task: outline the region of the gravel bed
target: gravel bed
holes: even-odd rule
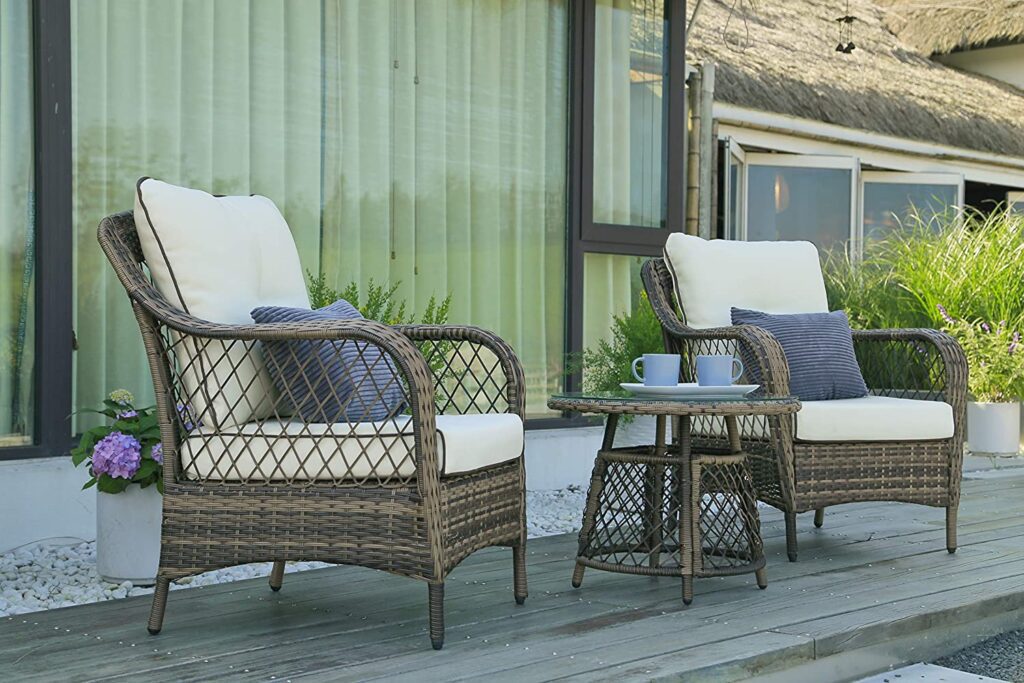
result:
[[[978,675],[1019,683],[1024,682],[1024,630],[1017,630],[993,637],[936,661],[938,665]]]
[[[102,581],[96,573],[94,542],[85,542],[71,545],[49,545],[42,543],[24,547],[0,555],[0,617],[153,593],[151,588],[134,586],[129,582],[115,584]],[[536,537],[578,531],[586,492],[576,486],[564,490],[548,491],[531,491],[527,492],[528,536]],[[172,585],[172,590],[268,576],[271,563],[259,563],[223,569],[186,578]],[[288,563],[286,571],[292,572],[329,566],[318,562]]]

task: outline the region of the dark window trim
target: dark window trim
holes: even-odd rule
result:
[[[33,445],[0,449],[0,461],[65,455],[71,444],[69,422],[72,400],[72,249],[71,68],[70,0],[34,0],[32,8],[34,136],[34,205],[36,240],[35,295],[35,336],[33,386],[34,406]]]

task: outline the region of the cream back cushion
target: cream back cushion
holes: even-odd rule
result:
[[[821,312],[829,310],[816,246],[807,241],[747,242],[724,240],[708,240],[674,232],[668,239],[664,248],[664,257],[672,275],[677,297],[688,325],[698,329],[731,326],[731,307],[748,309],[777,314]]]
[[[217,323],[252,324],[250,311],[257,306],[309,307],[309,300],[295,243],[285,220],[271,200],[261,196],[235,196],[217,197],[202,191],[180,187],[146,177],[137,184],[134,217],[141,245],[155,285],[168,301],[198,318]],[[208,426],[220,427],[239,424],[271,415],[277,396],[258,349],[238,342],[212,342],[205,346],[189,341],[176,347],[176,359],[193,418]]]

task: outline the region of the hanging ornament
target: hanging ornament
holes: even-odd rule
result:
[[[856,17],[850,14],[849,0],[847,0],[846,7],[846,11],[844,15],[836,19],[839,29],[839,41],[834,51],[850,55],[855,49],[852,32]]]

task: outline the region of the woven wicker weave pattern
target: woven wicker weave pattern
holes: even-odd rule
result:
[[[431,639],[437,648],[443,641],[443,581],[448,572],[472,551],[495,544],[513,547],[515,598],[525,600],[525,475],[522,457],[478,471],[441,477],[436,414],[503,413],[524,417],[524,373],[512,349],[495,334],[470,326],[388,326],[368,320],[239,325],[218,324],[194,318],[168,302],[148,280],[131,212],[106,217],[99,227],[98,240],[130,298],[142,335],[153,379],[164,452],[164,516],[160,569],[149,630],[160,631],[169,581],[219,567],[257,561],[276,561],[271,586],[279,589],[284,560],[313,560],[370,567],[429,581]],[[300,376],[312,384],[325,374],[323,364],[342,358],[341,345],[348,345],[364,368],[348,367],[350,382],[373,382],[369,368],[389,357],[398,371],[385,386],[373,387],[381,396],[399,386],[404,401],[385,421],[307,424],[294,416],[287,387],[280,391],[270,383],[268,373],[243,373],[239,359],[263,359],[262,342],[306,340],[327,352],[307,355]],[[346,406],[340,387],[321,385],[316,390]],[[227,414],[212,414],[213,399],[231,394]],[[233,418],[235,411],[256,416],[241,424]],[[372,346],[382,354],[365,354]]]
[[[875,395],[944,401],[953,407],[954,435],[949,439],[926,441],[830,443],[795,441],[793,418],[787,415],[766,417],[767,425],[754,419],[738,419],[740,434],[760,499],[786,512],[788,556],[796,560],[796,513],[817,510],[816,525],[821,522],[821,510],[830,505],[871,500],[900,501],[946,508],[947,548],[952,553],[956,547],[956,514],[960,493],[968,365],[962,350],[952,337],[939,331],[926,329],[854,330],[856,356],[870,391]],[[666,351],[683,355],[684,380],[693,381],[694,357],[699,353],[734,353],[741,350],[760,367],[766,393],[777,395],[789,394],[789,371],[783,350],[776,339],[762,329],[745,325],[713,329],[691,329],[677,305],[671,274],[662,259],[651,259],[643,265],[642,276],[648,297],[662,326]],[[724,428],[709,421],[693,427],[705,447],[725,447]]]

